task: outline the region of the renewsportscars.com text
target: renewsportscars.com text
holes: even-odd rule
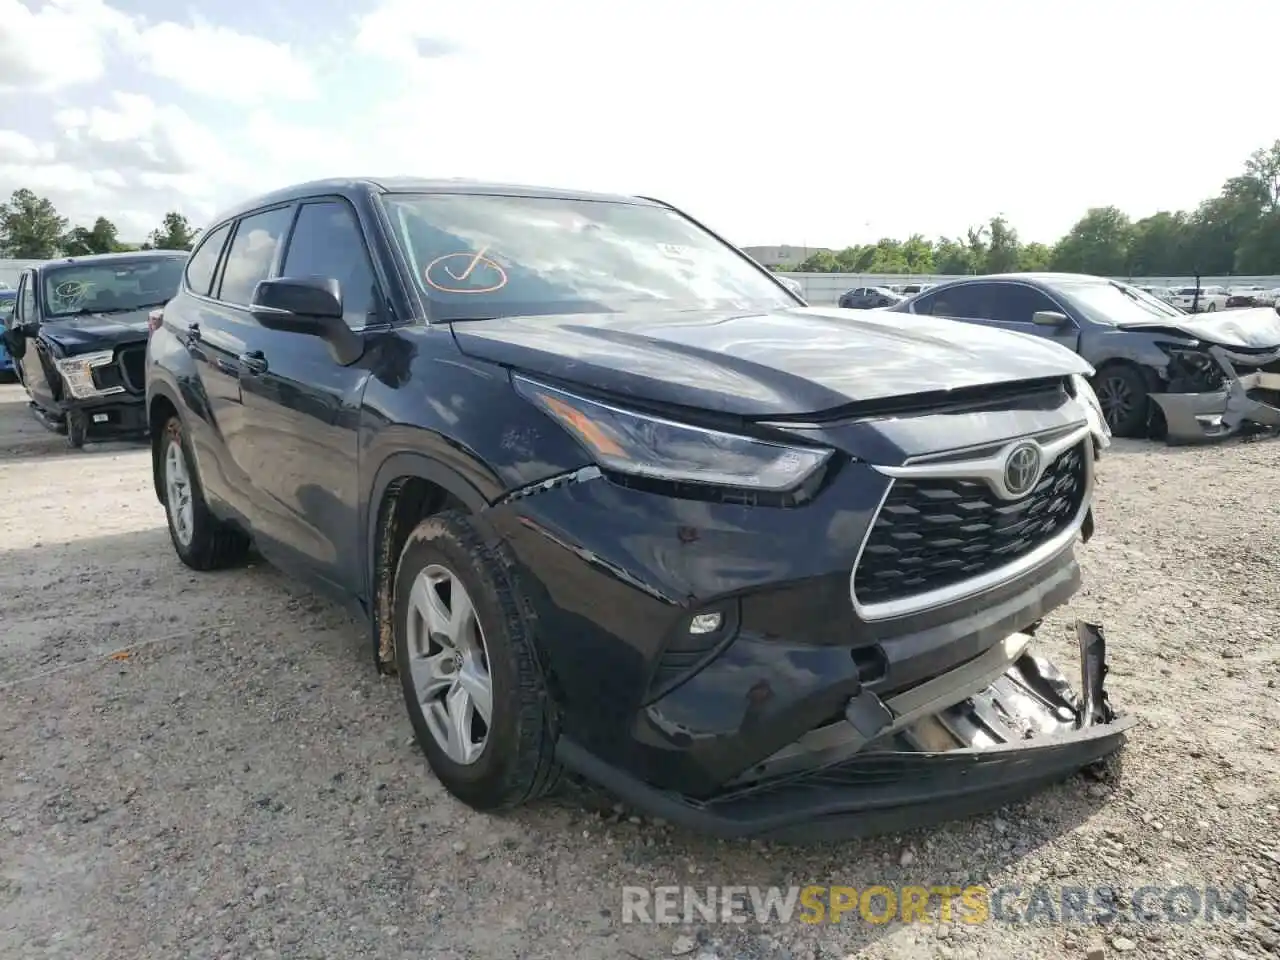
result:
[[[862,922],[871,924],[906,923],[989,923],[1089,924],[1118,920],[1154,923],[1245,922],[1249,900],[1243,888],[1143,885],[1127,891],[1101,886],[899,886],[874,885],[865,887],[809,885],[788,887],[730,886],[687,886],[623,887],[622,892],[622,922],[667,924],[756,922],[761,924]]]

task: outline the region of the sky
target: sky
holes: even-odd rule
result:
[[[955,235],[1000,213],[1026,241],[1054,242],[1089,206],[1116,205],[1135,217],[1194,206],[1239,172],[1249,153],[1280,138],[1274,79],[1280,5],[1259,0],[1107,0],[964,0],[803,0],[799,2],[507,0],[222,0],[199,7],[149,0],[0,0],[0,199],[22,186],[49,197],[74,224],[108,215],[126,240],[142,240],[168,210],[179,210],[199,227],[227,206],[293,182],[330,176],[460,177],[640,194],[670,201],[739,245],[784,244],[837,247],[894,237]]]

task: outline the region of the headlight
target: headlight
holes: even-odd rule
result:
[[[1076,397],[1084,407],[1088,424],[1098,441],[1101,449],[1107,449],[1111,442],[1111,432],[1100,403],[1093,388],[1086,378],[1076,373],[1072,378]]]
[[[833,454],[830,449],[785,445],[679,423],[610,406],[517,376],[513,378],[517,391],[557,421],[585,446],[602,468],[620,473],[679,482],[688,482],[776,492],[791,490],[825,464]]]
[[[93,370],[99,367],[108,366],[114,362],[114,353],[108,350],[80,355],[56,360],[56,366],[66,383],[73,397],[80,399],[111,395],[124,392],[124,387],[119,385],[101,389],[94,384]]]

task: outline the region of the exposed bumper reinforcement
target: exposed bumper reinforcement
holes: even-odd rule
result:
[[[1248,423],[1266,428],[1280,429],[1280,408],[1250,395],[1251,390],[1280,391],[1280,375],[1261,371],[1238,375],[1227,351],[1212,346],[1209,350],[1228,375],[1228,386],[1223,390],[1199,393],[1151,393],[1151,398],[1159,407],[1165,418],[1168,442],[1176,444],[1201,443],[1223,440],[1235,435]]]
[[[562,737],[556,754],[565,767],[611,791],[642,810],[698,832],[724,838],[759,837],[785,841],[831,840],[913,829],[984,812],[1025,797],[1109,756],[1121,747],[1135,719],[1115,716],[1105,694],[1105,635],[1095,624],[1077,624],[1081,656],[1081,692],[1078,697],[1062,675],[1047,662],[1024,652],[1020,639],[1005,647],[1019,656],[1016,662],[982,690],[927,716],[942,702],[940,686],[925,684],[906,712],[869,710],[861,695],[852,700],[849,721],[866,746],[844,759],[731,788],[705,801],[654,788]],[[984,678],[989,662],[967,670],[965,680]],[[882,723],[878,732],[868,725]]]

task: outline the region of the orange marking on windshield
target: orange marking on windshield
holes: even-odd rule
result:
[[[423,278],[429,286],[446,293],[471,294],[492,293],[505,287],[509,278],[501,265],[484,255],[488,246],[475,253],[461,252],[443,255],[430,262],[423,270]],[[473,287],[465,285],[478,268],[493,275],[489,283]],[[465,258],[467,267],[457,274],[447,263]],[[451,284],[439,275],[440,271],[447,276]]]

